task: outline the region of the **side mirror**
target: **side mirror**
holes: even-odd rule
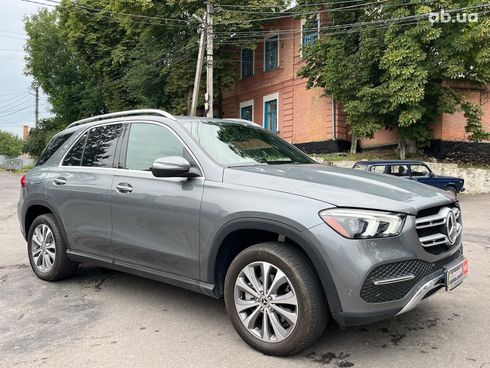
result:
[[[155,177],[195,177],[200,176],[199,171],[194,168],[192,168],[188,160],[180,156],[171,156],[167,157],[158,158],[152,163],[151,171]]]

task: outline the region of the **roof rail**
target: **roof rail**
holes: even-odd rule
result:
[[[76,121],[70,124],[67,128],[69,128],[91,122],[112,118],[129,116],[136,115],[157,115],[165,117],[172,120],[176,120],[176,118],[171,114],[163,110],[155,109],[139,109],[135,110],[131,110],[111,113],[100,115],[95,116],[88,118]]]

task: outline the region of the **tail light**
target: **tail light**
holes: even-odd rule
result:
[[[22,187],[25,187],[25,175],[23,175],[20,180],[20,183]]]

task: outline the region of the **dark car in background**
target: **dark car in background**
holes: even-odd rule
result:
[[[357,169],[371,172],[382,173],[402,177],[439,188],[453,193],[455,196],[459,193],[464,191],[464,179],[456,177],[435,175],[425,162],[421,161],[397,160],[389,160],[381,161],[377,160],[375,161],[359,161],[354,164],[353,169]]]

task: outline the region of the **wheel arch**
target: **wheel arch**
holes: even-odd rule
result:
[[[23,222],[24,231],[26,239],[27,239],[32,223],[35,219],[37,217],[43,214],[49,213],[54,216],[60,228],[65,244],[69,244],[65,229],[64,224],[59,213],[55,209],[55,208],[49,201],[42,199],[35,199],[30,201],[24,206],[25,212],[22,218]]]
[[[219,230],[212,243],[210,250],[207,267],[207,279],[214,283],[214,293],[217,297],[222,295],[224,277],[231,261],[239,252],[235,253],[230,259],[226,258],[230,243],[229,239],[236,234],[242,235],[248,232],[256,234],[263,234],[263,238],[259,236],[260,241],[277,240],[293,243],[302,251],[310,262],[322,286],[324,292],[331,312],[338,312],[342,311],[339,297],[333,279],[327,266],[320,253],[306,233],[297,229],[290,225],[278,221],[254,218],[247,218],[245,219],[238,219],[231,221],[225,225]],[[245,246],[240,246],[240,251],[256,243],[250,242],[250,239],[245,239]],[[275,235],[275,239],[270,237]]]

